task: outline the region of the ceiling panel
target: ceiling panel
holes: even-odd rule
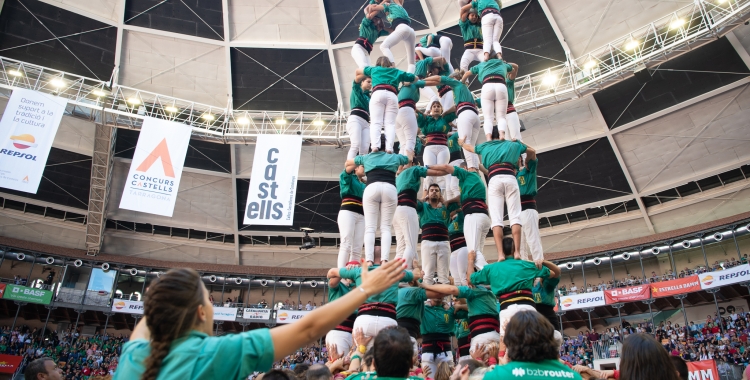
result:
[[[364,16],[364,7],[370,0],[359,1],[355,0],[344,1],[338,0],[323,0],[330,37],[333,43],[353,42],[358,38],[359,34],[358,29]],[[404,7],[411,19],[411,26],[416,31],[427,29],[428,25],[424,12],[419,1],[415,0],[404,1]]]
[[[235,41],[252,41],[298,43],[325,43],[325,31],[326,26],[322,19],[318,1],[300,0],[287,0],[270,2],[266,0],[232,0],[228,2],[229,8],[229,23],[231,39]]]
[[[90,0],[39,0],[43,2],[62,7],[74,8],[79,13],[85,15],[88,13],[108,20],[114,22],[118,22],[118,6],[119,0],[97,0],[97,6],[93,7],[92,8]]]
[[[503,33],[501,39],[501,45],[503,49],[503,57],[506,61],[517,63],[519,67],[519,76],[543,70],[564,63],[566,59],[565,52],[557,37],[549,21],[537,0],[530,0],[502,9],[501,13],[504,21]],[[463,44],[457,46],[460,51]]]
[[[222,0],[126,0],[125,11],[125,23],[127,24],[171,32],[212,39],[224,40],[222,5]]]
[[[576,141],[580,141],[602,135],[607,127],[597,114],[599,111],[593,97],[589,96],[580,99],[531,112],[521,114],[520,118],[527,130],[522,133],[523,141],[538,150],[549,150]]]

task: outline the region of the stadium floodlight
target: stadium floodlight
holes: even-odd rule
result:
[[[640,44],[637,40],[631,40],[625,44],[625,49],[628,50],[634,50],[638,48]]]
[[[241,117],[237,119],[236,122],[241,125],[246,125],[250,124],[250,119],[246,117]]]

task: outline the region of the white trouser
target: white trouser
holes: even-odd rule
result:
[[[358,315],[355,320],[353,327],[353,331],[356,331],[361,328],[366,337],[373,337],[377,336],[378,332],[386,328],[397,326],[397,322],[395,319],[388,317],[368,315]],[[371,339],[367,346],[368,349],[372,347],[375,339]]]
[[[509,222],[510,226],[521,223],[520,216],[521,212],[520,197],[520,191],[515,176],[502,174],[503,175],[497,175],[491,178],[488,185],[488,204],[491,220],[491,227],[499,226],[503,227],[503,207],[504,205],[508,208]]]
[[[483,49],[465,49],[465,50],[461,58],[460,65],[460,69],[466,71],[468,70],[471,63],[474,61],[484,62],[484,58]]]
[[[507,132],[505,136],[505,140],[513,140],[522,141],[520,120],[517,112],[513,112],[509,113],[506,113],[507,128]]]
[[[446,93],[441,97],[440,98],[440,103],[444,110],[447,110],[451,108],[455,105],[454,100],[454,95],[452,90]]]
[[[383,182],[376,182],[367,185],[363,195],[363,207],[365,215],[365,232],[364,236],[365,250],[365,256],[367,261],[374,261],[375,232],[378,227],[378,220],[380,220],[381,242],[381,260],[387,261],[389,258],[391,243],[391,228],[392,220],[397,204],[397,191],[395,186],[391,184]]]
[[[447,241],[436,241],[422,240],[421,245],[421,249],[422,265],[424,273],[423,283],[430,285],[434,284],[433,274],[437,271],[438,281],[441,284],[449,284],[450,262],[450,243]]]
[[[500,42],[500,40],[503,28],[503,19],[499,14],[489,13],[481,17],[481,28],[484,41],[483,50],[486,53],[490,53],[492,49],[496,53],[502,53]]]
[[[494,344],[499,344],[500,340],[500,333],[493,331],[480,334],[471,338],[471,344],[470,353],[473,354],[479,346],[484,346],[486,350],[490,348],[489,345]]]
[[[393,218],[393,226],[397,244],[395,258],[403,258],[411,271],[413,259],[416,259],[416,252],[419,230],[419,218],[415,208],[407,206],[397,206]]]
[[[446,184],[445,195],[445,199],[451,199],[455,197],[460,195],[459,179],[452,175],[448,174],[444,176]],[[450,166],[458,167],[465,160],[461,159],[457,159],[449,163]]]
[[[416,38],[414,30],[408,24],[399,24],[395,29],[382,43],[380,47],[381,52],[395,65],[396,61],[390,48],[402,41],[404,42],[406,50],[406,56],[408,63],[407,72],[414,73],[415,69],[415,48]]]
[[[336,349],[339,355],[343,355],[348,353],[352,346],[353,342],[352,333],[336,330],[332,330],[327,333],[325,339],[326,343],[326,347],[330,349],[331,345],[336,345]]]
[[[362,69],[366,67],[371,66],[370,55],[365,48],[358,44],[354,44],[352,48],[351,54],[358,68]]]
[[[487,215],[482,213],[473,213],[464,216],[464,234],[466,241],[468,251],[474,251],[476,255],[476,259],[473,265],[481,270],[487,263],[487,262],[483,254],[484,248],[484,242],[489,229],[490,229],[491,221]]]
[[[441,165],[448,164],[450,159],[450,153],[449,148],[445,145],[431,145],[424,147],[423,158],[424,165]],[[428,176],[423,183],[424,189],[428,189],[432,183],[437,183],[442,190],[446,188],[445,178],[442,176]]]
[[[485,134],[492,134],[493,120],[495,120],[499,131],[506,131],[506,119],[508,96],[506,84],[500,83],[487,83],[482,85],[481,96],[481,102],[484,121],[484,128]],[[372,111],[372,99],[371,101],[371,113]]]
[[[441,49],[435,46],[425,47],[419,46],[414,49],[420,52],[426,57],[433,57],[433,58],[442,56],[441,55]]]
[[[521,249],[520,255],[523,260],[531,260],[535,261],[544,259],[541,239],[539,229],[539,215],[536,209],[528,209],[521,211],[520,216],[522,228],[520,247]]]
[[[368,122],[360,116],[354,115],[350,115],[347,120],[346,128],[350,138],[350,148],[346,159],[351,159],[358,155],[364,155],[368,153],[368,147],[370,144],[370,126]],[[380,140],[378,137],[378,143]]]
[[[450,256],[450,272],[456,286],[467,286],[468,283],[466,275],[468,267],[468,250],[465,246],[452,252]]]
[[[355,212],[347,210],[339,210],[337,221],[339,228],[341,241],[337,263],[337,267],[341,268],[345,267],[347,262],[360,260],[364,238],[365,225],[364,216]]]
[[[454,69],[451,63],[450,57],[451,55],[451,50],[453,46],[453,43],[450,37],[444,36],[440,36],[439,39],[440,51],[441,55],[446,61],[449,67],[449,73],[453,73]]]
[[[406,151],[414,152],[418,130],[418,127],[415,110],[410,107],[400,107],[398,111],[396,119],[396,135],[400,144],[400,150],[402,155],[407,155]]]
[[[370,129],[370,143],[373,150],[380,148],[381,142],[381,131],[384,127],[386,141],[385,151],[392,151],[395,137],[395,130],[396,118],[398,111],[398,102],[397,95],[390,91],[386,90],[373,91],[369,104],[371,124]]]
[[[444,362],[453,363],[453,354],[451,350],[447,352],[437,354],[427,353],[422,353],[421,358],[422,367],[423,371],[427,366],[430,370],[433,378],[437,373],[437,369],[440,363]]]
[[[504,336],[505,329],[512,316],[521,311],[529,310],[530,311],[536,311],[535,307],[530,305],[520,304],[511,304],[504,309],[500,311],[499,315],[500,329],[500,337]]]
[[[479,116],[474,112],[470,110],[467,110],[460,113],[456,121],[459,138],[465,139],[465,143],[475,147],[479,135],[480,123]],[[478,155],[463,148],[463,154],[466,159],[467,167],[472,168],[479,168],[479,160]]]

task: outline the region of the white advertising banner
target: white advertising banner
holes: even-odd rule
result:
[[[235,321],[237,317],[237,308],[227,307],[214,307],[214,320],[223,321]]]
[[[38,189],[46,164],[49,153],[67,103],[66,99],[26,89],[14,89],[3,114],[0,124],[0,178],[0,187],[35,194]]]
[[[560,296],[560,305],[562,310],[569,310],[587,308],[605,305],[604,291],[597,291],[583,294]]]
[[[271,309],[253,308],[245,308],[243,311],[243,319],[263,320],[267,320],[271,318]]]
[[[191,133],[191,127],[183,124],[154,118],[145,117],[126,181],[119,208],[164,216],[172,217],[180,182],[182,171]]]
[[[723,270],[706,273],[699,275],[699,281],[702,289],[709,289],[742,282],[750,282],[750,264],[746,264]]]
[[[113,300],[112,309],[113,312],[133,314],[143,314],[143,301],[131,301],[117,299]]]
[[[266,225],[289,226],[293,224],[294,209],[296,193],[296,188],[302,141],[301,136],[281,135],[260,135],[257,139],[247,202],[243,224],[250,225]]]
[[[276,320],[277,324],[284,324],[291,323],[295,322],[305,316],[309,311],[282,310],[281,310],[277,310],[277,316]]]

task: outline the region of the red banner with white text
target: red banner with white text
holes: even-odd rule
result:
[[[657,282],[650,285],[651,287],[652,297],[657,298],[671,296],[699,291],[702,289],[697,275],[696,275],[686,277],[668,281]]]
[[[18,368],[23,358],[22,356],[0,354],[0,373],[13,374]]]
[[[606,304],[612,304],[624,302],[630,302],[650,299],[650,285],[643,285],[621,288],[617,288],[605,290],[604,291],[605,300]]]
[[[701,361],[691,362],[687,362],[688,370],[689,374],[688,378],[691,380],[720,380],[715,360],[703,360]]]

